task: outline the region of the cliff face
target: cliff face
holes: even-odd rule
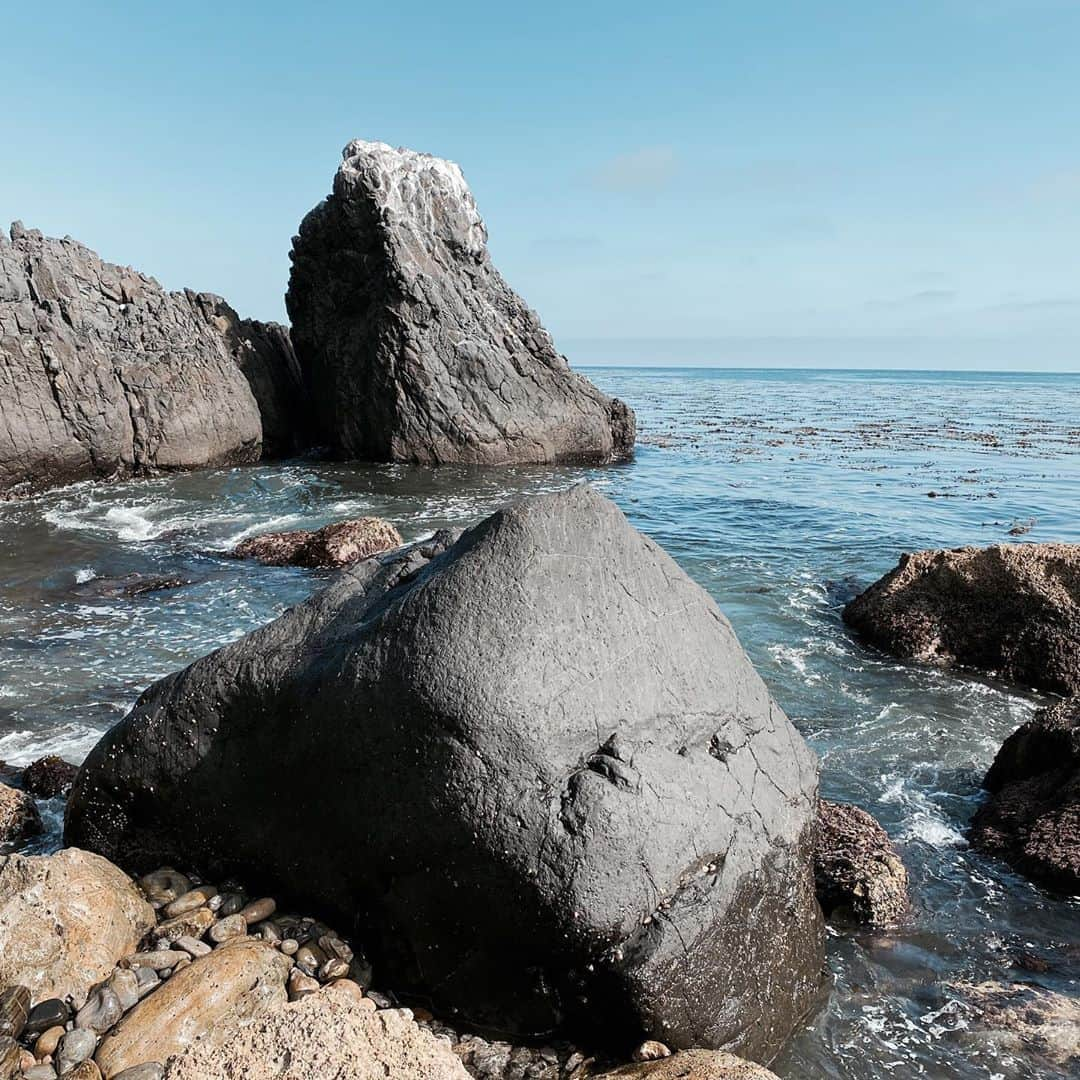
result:
[[[108,264],[77,241],[47,238],[16,223],[7,238],[0,235],[0,495],[24,492],[85,478],[255,461],[266,451],[286,453],[298,447],[303,408],[299,372],[285,328],[241,320],[221,298],[206,293],[166,292],[155,280],[132,269]]]
[[[319,438],[342,457],[411,462],[497,464],[516,462],[610,461],[631,455],[635,432],[634,412],[571,371],[536,316],[510,288],[489,260],[485,227],[459,167],[452,162],[379,143],[353,141],[346,148],[329,197],[306,216],[292,245],[293,263],[287,301],[296,348],[316,410]]]

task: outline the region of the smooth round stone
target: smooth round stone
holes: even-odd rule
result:
[[[28,987],[21,985],[15,985],[0,991],[0,1035],[8,1036],[16,1040],[20,1038],[28,1018],[31,1006],[31,995]]]
[[[250,931],[268,942],[275,944],[281,941],[282,937],[280,929],[276,923],[272,920],[265,920],[253,926],[249,921],[248,925]],[[243,911],[239,914],[243,917]]]
[[[188,953],[193,957],[196,958],[206,955],[212,951],[211,946],[202,941],[186,935],[179,938],[173,943],[178,949]]]
[[[633,1060],[639,1062],[652,1061],[670,1057],[673,1053],[665,1044],[656,1040],[646,1040],[637,1047],[633,1053]]]
[[[209,931],[209,936],[215,943],[220,944],[232,938],[247,935],[247,923],[238,913],[225,917],[213,925]]]
[[[111,1080],[161,1080],[164,1076],[164,1066],[157,1062],[147,1062],[124,1070],[114,1076]]]
[[[380,1009],[385,1009],[392,1008],[393,1004],[389,998],[379,992],[368,990],[366,996],[375,1003],[376,1007]]]
[[[280,942],[279,947],[281,952],[290,956],[295,955],[299,947],[299,943],[294,938],[286,938]]]
[[[166,920],[151,931],[151,936],[159,941],[163,940],[171,944],[181,937],[201,938],[215,921],[215,915],[208,907],[204,906]]]
[[[251,902],[242,908],[239,913],[249,925],[269,919],[276,911],[277,907],[275,899],[264,897]]]
[[[218,912],[221,917],[226,917],[240,913],[245,905],[245,899],[244,895],[238,892],[232,892],[224,894],[224,898]]]
[[[334,957],[329,959],[319,968],[318,977],[320,981],[325,982],[346,977],[349,971],[349,964],[338,958]]]
[[[353,950],[347,943],[334,934],[322,935],[318,940],[319,947],[325,952],[328,957],[336,957],[350,963],[354,958]]]
[[[76,1028],[87,1029],[102,1035],[110,1029],[120,1020],[124,1011],[117,994],[108,986],[104,986],[92,993],[85,1004],[78,1012],[75,1019]]]
[[[351,980],[346,978],[342,978],[332,981],[327,988],[328,992],[350,998],[357,1002],[365,1001],[364,991],[358,984]],[[374,1009],[374,1003],[372,1003],[370,1008]]]
[[[141,966],[137,967],[133,967],[137,978],[138,986],[138,991],[140,999],[144,997],[158,986],[160,985],[161,980],[157,973],[154,969]]]
[[[178,960],[186,954],[178,950],[156,950],[148,952],[138,953],[129,958],[126,965],[130,968],[147,968],[154,971],[159,971],[173,967]]]
[[[217,894],[217,889],[211,885],[202,885],[192,889],[166,906],[164,912],[167,918],[172,919],[204,906],[213,897]]]
[[[22,1071],[23,1080],[56,1080],[57,1074],[54,1068],[48,1064],[36,1064],[30,1068]]]
[[[84,1028],[75,1028],[64,1035],[59,1043],[56,1060],[58,1071],[62,1074],[72,1067],[84,1061],[94,1053],[97,1041],[95,1034],[92,1030]]]
[[[99,1068],[93,1060],[85,1060],[70,1072],[64,1074],[64,1080],[102,1080],[102,1075]]]
[[[287,983],[289,1001],[297,1001],[313,993],[317,992],[320,988],[318,981],[305,974],[297,968],[290,973]]]
[[[306,975],[314,975],[326,961],[327,957],[317,945],[308,942],[300,945],[295,955],[295,962]]]
[[[36,1060],[33,1055],[28,1049],[22,1048],[19,1055],[20,1061],[20,1068],[23,1073],[28,1069],[36,1066]]]
[[[116,995],[122,1008],[125,1012],[134,1006],[139,999],[139,987],[138,978],[135,972],[129,969],[117,969],[109,979],[108,986]]]
[[[37,1036],[55,1026],[65,1024],[70,1017],[70,1009],[64,1001],[58,998],[51,998],[40,1002],[31,1009],[23,1030],[23,1036]]]
[[[191,890],[193,884],[189,878],[171,868],[166,867],[138,879],[140,886],[152,905],[165,906]]]
[[[35,1057],[39,1059],[52,1056],[56,1051],[59,1044],[65,1033],[65,1029],[62,1024],[58,1024],[44,1031],[38,1038],[34,1046]]]

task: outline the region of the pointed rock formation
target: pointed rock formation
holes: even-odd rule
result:
[[[319,439],[340,456],[381,461],[485,464],[613,461],[631,455],[635,436],[634,414],[623,402],[607,397],[583,377],[572,372],[535,315],[510,288],[492,264],[486,247],[487,233],[459,167],[449,161],[376,142],[354,141],[347,145],[329,197],[306,216],[294,241],[287,303],[297,352],[316,408]]]

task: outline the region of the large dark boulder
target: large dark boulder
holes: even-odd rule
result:
[[[843,619],[872,644],[901,658],[939,665],[974,667],[1005,680],[1064,694],[1080,692],[1080,544],[1044,543],[957,549],[904,554],[897,567],[845,606]]]
[[[331,195],[305,217],[293,242],[291,276],[286,300],[295,344],[316,410],[318,438],[340,456],[382,461],[491,464],[615,460],[633,452],[635,415],[624,403],[604,395],[583,377],[572,372],[535,315],[510,288],[489,260],[486,230],[459,167],[452,162],[380,143],[355,141],[346,146]]]
[[[344,927],[351,918],[384,987],[420,998],[460,1022],[520,1035],[562,1029],[588,1045],[607,1044],[625,1051],[648,1035],[674,1047],[721,1046],[764,1060],[776,1053],[813,1001],[823,963],[823,930],[812,874],[817,761],[764,686],[717,606],[656,544],[633,529],[614,505],[585,486],[505,508],[454,541],[448,534],[342,570],[325,591],[257,631],[156,684],[88,756],[70,798],[66,837],[138,872],[167,863],[232,875],[309,904]]]
[[[973,846],[1005,859],[1029,877],[1068,893],[1080,893],[1080,698],[1073,698],[1040,711],[1004,741],[982,784],[992,795],[973,817],[970,833]]]
[[[0,233],[0,496],[80,479],[255,461],[264,453],[291,453],[303,439],[304,399],[298,366],[286,331],[280,327],[241,320],[221,298],[205,293],[164,291],[155,280],[131,269],[110,264],[70,238],[54,239],[15,224],[8,238]]]

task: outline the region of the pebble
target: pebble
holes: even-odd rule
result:
[[[192,957],[197,958],[208,954],[212,951],[211,946],[198,939],[186,935],[177,938],[173,944],[179,949],[190,954]]]
[[[329,959],[319,968],[318,975],[319,980],[323,982],[344,978],[348,975],[349,969],[349,964],[343,960],[335,957]]]
[[[22,1075],[25,1080],[56,1080],[57,1074],[54,1068],[49,1064],[36,1064],[32,1067],[23,1071]]]
[[[23,1035],[37,1036],[57,1025],[64,1025],[70,1017],[70,1009],[64,1001],[58,998],[52,998],[41,1001],[31,1009],[23,1030]]]
[[[124,1010],[115,991],[106,985],[91,993],[86,1003],[78,1012],[75,1019],[76,1028],[87,1029],[102,1035],[115,1025],[123,1015]]]
[[[670,1057],[673,1052],[664,1044],[656,1040],[645,1040],[635,1050],[632,1056],[634,1061],[642,1062],[655,1060]]]
[[[315,980],[298,969],[293,969],[288,978],[287,985],[289,1001],[297,1001],[319,990],[321,985]]]
[[[65,1033],[65,1028],[60,1023],[44,1031],[38,1038],[34,1046],[35,1057],[39,1059],[52,1056],[56,1051],[60,1041]]]
[[[296,953],[299,947],[299,943],[294,939],[290,938],[286,938],[280,942],[279,948],[284,954],[292,956]]]
[[[9,1036],[0,1036],[0,1077],[13,1077],[17,1076],[20,1066],[21,1057],[20,1048],[17,1042]]]
[[[335,957],[350,963],[354,960],[354,952],[344,941],[332,934],[321,935],[318,940],[318,944],[328,957]]]
[[[134,1006],[140,998],[138,977],[135,972],[129,969],[117,968],[110,978],[107,985],[115,994],[119,1001],[121,1007],[125,1012]]]
[[[215,923],[209,930],[209,936],[215,943],[220,944],[232,938],[247,935],[247,924],[240,914],[232,914]]]
[[[22,1034],[30,1011],[31,997],[29,988],[22,985],[15,985],[0,991],[0,1035],[10,1037],[17,1040]]]
[[[275,944],[282,940],[282,935],[277,923],[272,920],[268,919],[252,927],[249,922],[249,931],[269,942]],[[243,917],[243,911],[239,914]]]
[[[126,964],[130,969],[143,968],[158,972],[173,967],[177,961],[187,954],[181,951],[167,950],[154,950],[156,951],[137,953],[127,959]]]
[[[192,890],[192,882],[188,877],[166,866],[139,879],[139,884],[153,907],[161,908]]]
[[[93,1060],[85,1060],[70,1072],[63,1074],[65,1080],[103,1080],[100,1070]]]
[[[393,1008],[393,1003],[388,997],[377,991],[367,990],[367,997],[374,1002],[377,1008],[382,1009]]]
[[[244,918],[248,925],[269,919],[276,911],[277,907],[275,900],[267,897],[253,901],[239,910],[239,914]]]
[[[188,913],[206,905],[207,901],[217,894],[217,889],[210,885],[203,885],[194,888],[164,907],[164,913],[167,918],[171,919]]]
[[[158,925],[151,933],[154,938],[172,943],[181,937],[201,938],[215,922],[215,915],[208,907],[204,906],[166,920]]]
[[[300,945],[295,955],[295,961],[298,967],[307,975],[314,975],[317,971],[326,961],[327,957],[317,945],[308,942]]]
[[[330,983],[327,988],[328,992],[350,998],[358,1002],[369,1001],[371,1010],[375,1008],[374,1003],[364,996],[363,989],[355,982],[346,978],[341,978]]]
[[[21,1071],[25,1073],[26,1070],[36,1065],[36,1060],[34,1056],[28,1049],[22,1048],[19,1055]]]
[[[83,1028],[76,1028],[64,1034],[59,1044],[56,1059],[58,1070],[62,1076],[70,1068],[82,1062],[91,1056],[95,1049],[97,1040],[93,1031]]]
[[[144,997],[158,986],[161,981],[157,973],[154,969],[143,966],[132,966],[137,978],[138,986],[138,991],[140,999]]]
[[[147,1062],[124,1070],[114,1076],[111,1080],[163,1080],[164,1074],[164,1066],[157,1062]]]

